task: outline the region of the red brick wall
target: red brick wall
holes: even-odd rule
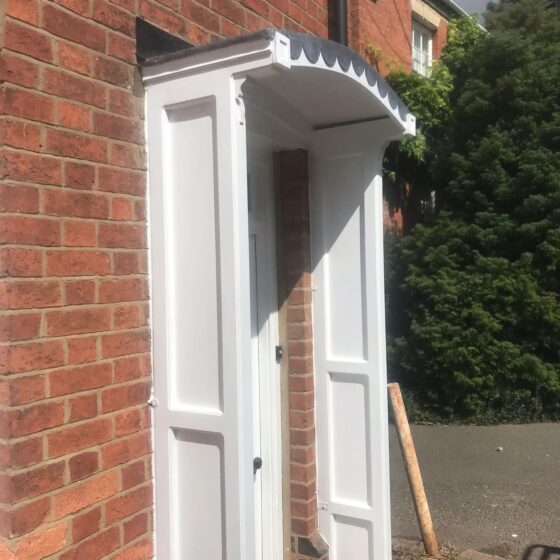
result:
[[[352,47],[366,57],[369,61],[373,62],[367,52],[368,47],[372,46],[378,51],[379,59],[378,70],[384,75],[393,69],[402,69],[406,71],[411,71],[412,65],[411,47],[412,33],[412,13],[410,0],[355,0],[351,2],[350,17],[350,35]],[[433,41],[433,59],[438,60],[447,39],[447,23],[443,18],[438,29],[434,32]]]
[[[410,0],[354,0],[350,19],[352,47],[368,58],[366,49],[370,45],[379,50],[381,56],[378,68],[383,75],[393,68],[402,68],[409,72],[411,68],[411,13]]]
[[[433,58],[436,60],[440,58],[442,50],[447,40],[448,24],[445,20],[442,19],[438,28],[434,33],[433,44]]]
[[[115,0],[114,4],[103,0],[5,0],[0,18],[0,37],[3,42],[0,64],[1,171],[0,268],[3,277],[0,289],[0,439],[0,558],[75,560],[109,557],[120,560],[151,558],[152,501],[149,412],[145,404],[150,382],[145,197],[146,189],[142,87],[135,64],[134,25],[136,14],[196,44],[272,25],[326,35],[326,0],[243,0],[182,0]],[[308,414],[304,408],[295,414],[303,423]],[[302,429],[293,433],[309,438],[313,433]]]
[[[383,225],[385,231],[391,230],[399,233],[403,233],[403,212],[402,208],[392,208],[386,199],[384,200],[383,211]]]

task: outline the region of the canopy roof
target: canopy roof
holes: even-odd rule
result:
[[[413,135],[415,131],[415,118],[381,76],[354,50],[334,42],[317,37],[286,30],[266,29],[257,32],[152,58],[145,61],[143,71],[145,82],[166,80],[180,75],[203,71],[217,65],[239,65],[232,69],[232,74],[251,76],[302,115],[313,129],[318,129],[389,118],[397,127],[401,136]]]

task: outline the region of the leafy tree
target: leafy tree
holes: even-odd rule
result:
[[[442,136],[446,131],[451,112],[450,98],[453,88],[453,76],[461,66],[467,51],[483,38],[484,32],[474,19],[464,17],[451,20],[448,31],[448,41],[439,61],[434,64],[428,77],[415,72],[409,73],[401,68],[391,71],[387,77],[389,84],[393,87],[417,118],[417,135],[400,143],[393,143],[386,151],[384,164],[385,170],[384,192],[385,198],[393,207],[404,209],[406,232],[414,225],[417,219],[424,221],[430,218],[432,204],[431,199],[433,184],[430,169],[438,155],[437,147],[442,141]]]
[[[452,84],[446,92],[448,104],[439,121],[422,129],[426,141],[423,156],[415,161],[426,168],[422,177],[436,193],[436,215],[431,223],[420,224],[401,240],[393,239],[388,251],[389,339],[389,369],[417,398],[423,408],[442,416],[484,417],[496,420],[523,418],[560,417],[560,11],[544,0],[522,0],[495,6],[486,18],[489,33],[470,41],[451,41],[442,58]],[[401,146],[399,156],[409,148]]]

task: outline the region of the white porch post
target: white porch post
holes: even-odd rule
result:
[[[390,508],[385,338],[383,243],[382,158],[387,139],[394,133],[387,119],[372,122],[326,129],[314,132],[311,153],[311,212],[312,226],[314,352],[315,356],[318,474],[319,529],[336,555],[332,560],[351,558],[386,560],[391,558]]]
[[[180,77],[166,83],[149,84],[147,96],[147,126],[149,141],[149,209],[150,213],[154,380],[154,447],[156,499],[156,555],[162,560],[193,558],[244,560],[255,556],[252,452],[252,419],[248,221],[246,173],[246,137],[242,98],[238,95],[240,83],[232,77],[230,69],[221,69],[196,76]]]

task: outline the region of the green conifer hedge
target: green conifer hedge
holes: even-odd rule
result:
[[[392,84],[419,114],[420,138],[387,150],[387,185],[404,201],[416,198],[431,209],[407,235],[387,237],[388,351],[390,377],[401,382],[413,397],[418,411],[439,417],[497,421],[560,418],[560,9],[542,0],[522,0],[491,7],[486,20],[487,34],[467,20],[454,23],[441,63],[427,79],[395,72],[389,77]]]

